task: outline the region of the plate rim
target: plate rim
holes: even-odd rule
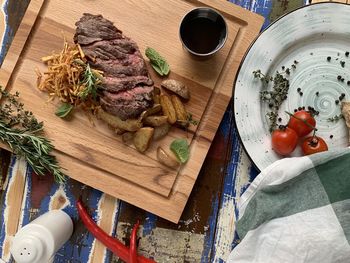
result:
[[[309,8],[312,6],[323,5],[341,5],[350,6],[349,4],[340,2],[318,2],[316,3],[310,3],[312,4],[302,6],[288,12],[282,15],[274,21],[261,31],[251,43],[245,53],[239,65],[233,84],[233,89],[231,102],[232,112],[233,112],[234,124],[236,129],[236,133],[238,136],[240,143],[241,146],[254,167],[260,174],[261,170],[253,159],[251,155],[247,150],[246,146],[245,146],[241,135],[237,127],[237,120],[235,108],[234,104],[237,80],[247,56],[258,39],[268,30],[282,19],[287,16],[293,13],[302,9]]]

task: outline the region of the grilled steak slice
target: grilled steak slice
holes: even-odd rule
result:
[[[117,92],[126,90],[130,90],[134,87],[139,86],[151,86],[153,85],[153,81],[149,78],[146,76],[131,76],[122,78],[109,77],[105,77],[103,81],[102,89],[103,89],[110,92]]]
[[[103,109],[111,113],[116,115],[124,120],[130,118],[136,118],[140,113],[153,105],[152,95],[153,89],[153,81],[150,79],[146,65],[136,43],[132,40],[124,36],[121,31],[114,26],[112,22],[99,15],[84,14],[82,18],[76,23],[77,28],[74,38],[75,42],[80,44],[92,67],[104,71],[104,77],[100,99]]]
[[[103,95],[101,98],[102,108],[107,111],[118,116],[119,117],[124,120],[130,118],[136,118],[145,110],[149,108],[150,103],[148,103],[152,100],[153,86],[139,86],[131,90],[128,90],[116,93],[106,92],[108,91],[103,91]]]
[[[87,45],[99,41],[103,40],[107,40],[118,39],[123,38],[122,32],[115,27],[112,22],[102,17],[102,15],[93,15],[85,13],[81,19],[76,23],[77,28],[76,33],[74,37],[74,41],[82,45]]]

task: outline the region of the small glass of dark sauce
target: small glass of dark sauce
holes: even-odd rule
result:
[[[227,37],[227,26],[223,16],[213,9],[205,7],[200,7],[190,11],[190,12],[186,14],[182,20],[180,27],[180,38],[185,49],[195,56],[206,57],[211,55],[215,53],[223,47],[226,41]]]

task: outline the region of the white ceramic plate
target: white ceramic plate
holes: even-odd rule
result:
[[[263,86],[260,80],[254,78],[252,71],[259,69],[264,73],[273,74],[283,66],[290,66],[294,60],[298,61],[297,69],[290,74],[290,86],[288,98],[283,104],[279,111],[280,115],[283,119],[282,124],[286,124],[289,118],[283,111],[293,112],[295,108],[303,106],[311,106],[321,113],[316,118],[318,131],[318,135],[325,139],[330,149],[346,147],[348,142],[348,133],[344,120],[333,123],[326,120],[341,113],[340,104],[336,106],[335,102],[342,93],[346,94],[344,101],[350,101],[350,85],[346,85],[350,77],[350,57],[345,57],[345,52],[350,50],[350,6],[336,3],[322,3],[303,7],[284,16],[274,23],[260,35],[250,48],[242,63],[235,83],[234,100],[234,111],[237,128],[244,147],[257,168],[261,170],[282,157],[274,152],[271,147],[271,138],[266,113],[270,111],[266,103],[260,101],[260,91],[271,88]],[[301,156],[301,151],[299,146],[291,156]],[[342,82],[337,80],[338,75],[342,75],[346,81]],[[297,91],[298,87],[303,91],[303,97]],[[340,61],[345,61],[345,67],[340,66]],[[327,61],[327,56],[331,56],[331,62]],[[318,90],[320,96],[315,96]],[[333,135],[332,140],[329,135]]]

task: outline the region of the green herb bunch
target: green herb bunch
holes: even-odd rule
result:
[[[55,157],[51,153],[54,147],[49,140],[42,135],[43,127],[43,122],[39,122],[31,112],[24,109],[24,105],[18,101],[19,97],[19,93],[11,94],[0,87],[0,91],[3,102],[0,108],[0,139],[9,146],[14,153],[24,158],[28,163],[36,174],[43,176],[48,172],[50,172],[58,183],[64,182],[66,178],[59,165]]]

